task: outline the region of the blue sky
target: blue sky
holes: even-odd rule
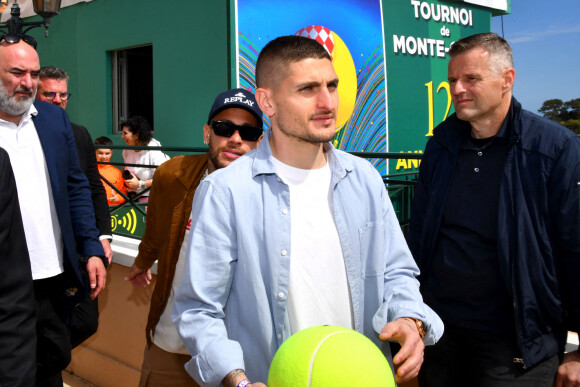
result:
[[[545,100],[557,98],[566,101],[580,97],[580,0],[511,0],[511,14],[503,16],[503,36],[510,44],[514,53],[514,66],[516,70],[516,79],[514,89],[514,95],[522,104],[524,108],[536,113]],[[501,18],[496,16],[492,20],[492,31],[502,35]]]

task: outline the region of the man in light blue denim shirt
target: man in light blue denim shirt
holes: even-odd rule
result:
[[[401,383],[416,376],[422,363],[424,345],[434,344],[443,334],[443,324],[437,315],[423,303],[416,277],[419,273],[406,244],[380,175],[369,162],[333,148],[328,142],[334,137],[338,102],[338,80],[328,53],[320,44],[307,38],[291,36],[274,39],[261,51],[256,68],[257,89],[255,95],[261,110],[269,116],[272,128],[257,149],[209,176],[199,185],[193,201],[193,215],[185,272],[176,296],[172,318],[192,358],[185,368],[201,386],[264,386],[272,359],[277,349],[292,333],[312,325],[328,324],[346,326],[362,333],[374,342],[396,368],[396,380]],[[403,347],[392,359],[387,340],[397,341]]]

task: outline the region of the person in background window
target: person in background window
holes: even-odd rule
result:
[[[127,191],[121,171],[113,165],[102,164],[98,164],[98,168],[100,175],[122,192],[127,196]],[[125,198],[112,189],[104,180],[101,180],[105,188],[108,202],[109,205],[117,205],[125,202]],[[96,156],[98,162],[110,162],[113,152],[113,150],[109,148],[99,148],[95,150]],[[102,136],[95,139],[95,145],[113,145],[112,139]]]
[[[122,133],[122,137],[128,146],[161,146],[160,142],[153,138],[153,132],[149,124],[146,119],[140,116],[135,116],[121,123]],[[141,193],[147,188],[151,187],[155,168],[145,167],[127,166],[124,168],[132,174],[131,178],[124,180],[129,192]],[[159,150],[126,150],[122,152],[124,163],[129,164],[154,165],[159,166],[170,158]],[[148,201],[149,192],[144,192],[139,201]]]

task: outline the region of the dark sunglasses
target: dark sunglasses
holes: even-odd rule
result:
[[[210,125],[213,129],[214,133],[219,136],[226,137],[231,137],[235,132],[237,130],[241,138],[246,141],[257,141],[263,133],[263,129],[252,126],[248,124],[241,125],[237,125],[233,123],[226,121],[219,121],[211,120]]]
[[[5,34],[1,36],[0,37],[0,42],[3,40],[10,44],[14,44],[20,42],[20,39],[21,40],[33,47],[35,50],[37,47],[37,41],[32,37],[27,35],[21,34]]]

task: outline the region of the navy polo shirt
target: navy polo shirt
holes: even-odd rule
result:
[[[510,144],[510,129],[507,124],[511,115],[511,109],[497,135],[484,139],[473,139],[468,131],[464,134],[459,152],[454,176],[449,190],[432,265],[423,287],[426,301],[445,320],[462,327],[497,333],[514,331],[513,308],[510,294],[500,274],[497,250],[497,232],[499,188],[506,157]]]

